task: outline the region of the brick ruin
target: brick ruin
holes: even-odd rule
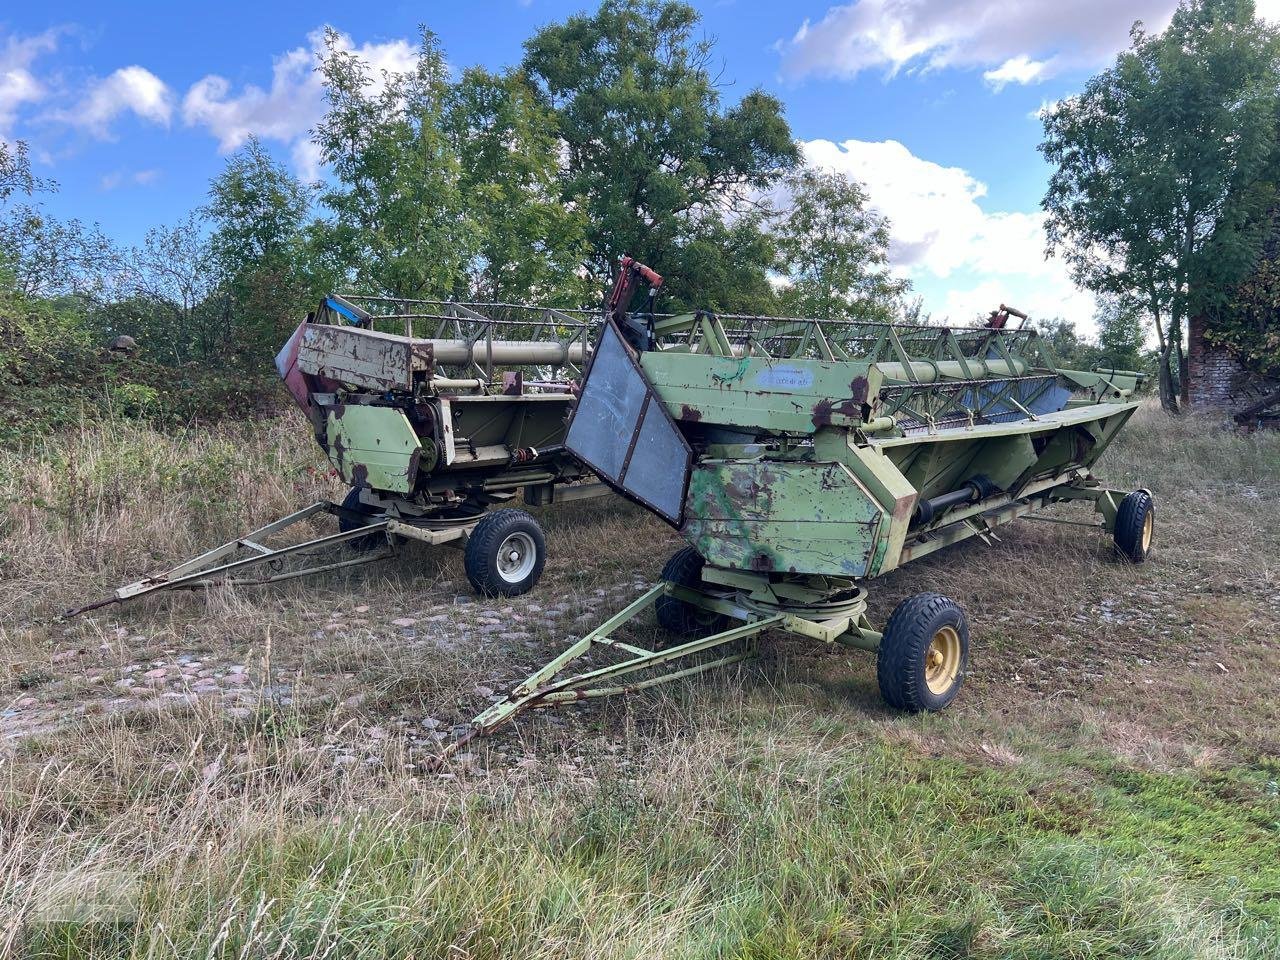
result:
[[[1236,360],[1229,350],[1205,341],[1206,321],[1204,317],[1193,317],[1189,323],[1188,352],[1188,366],[1189,396],[1191,407],[1201,409],[1214,409],[1235,413],[1251,408],[1280,388],[1280,383],[1251,372]],[[1268,408],[1261,419],[1272,421],[1272,411]],[[1263,425],[1259,423],[1241,425],[1246,426]]]

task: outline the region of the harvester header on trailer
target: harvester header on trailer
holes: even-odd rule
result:
[[[300,324],[276,358],[279,373],[332,467],[350,489],[342,503],[319,502],[171,568],[120,588],[71,614],[162,591],[201,588],[213,583],[260,584],[367,563],[389,555],[408,540],[463,546],[466,576],[478,593],[511,596],[531,589],[541,575],[546,542],[534,516],[507,505],[522,492],[526,503],[543,505],[609,493],[563,446],[565,424],[600,313],[514,305],[330,295]],[[297,542],[295,527],[336,515],[339,532]],[[338,546],[353,548],[347,558],[318,562],[311,558]]]
[[[779,628],[819,640],[876,651],[879,688],[888,704],[906,710],[941,710],[957,695],[967,669],[969,634],[964,610],[948,598],[927,592],[901,601],[881,633],[867,619],[867,581],[969,536],[992,542],[996,527],[1060,502],[1087,501],[1126,559],[1140,563],[1151,550],[1154,510],[1150,492],[1107,490],[1091,469],[1135,410],[1141,374],[1129,371],[1064,369],[1021,311],[1002,305],[982,327],[953,327],[719,314],[703,310],[677,316],[659,316],[650,311],[605,318],[566,434],[565,446],[610,485],[672,524],[687,542],[663,570],[663,582],[573,645],[473,721],[471,735],[487,732],[528,708],[623,693],[744,659],[763,630]],[[620,640],[617,631],[649,608],[677,643],[653,650]],[[615,656],[618,662],[574,674],[571,667],[587,655]],[[628,275],[645,276],[640,265],[630,264]]]

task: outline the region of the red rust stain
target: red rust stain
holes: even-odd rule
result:
[[[751,558],[750,565],[751,570],[762,572],[772,571],[774,567],[774,563],[771,557],[763,553],[758,553]]]
[[[352,471],[352,480],[354,485],[364,487],[369,486],[368,479],[368,470],[365,464],[355,464]]]
[[[701,421],[702,415],[701,411],[686,404],[681,407],[680,419],[683,421],[696,422]]]
[[[813,413],[811,419],[815,427],[819,428],[830,425],[833,405],[831,399],[822,399],[813,409]]]

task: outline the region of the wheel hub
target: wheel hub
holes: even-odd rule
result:
[[[937,695],[945,694],[956,681],[960,669],[961,655],[961,644],[959,634],[955,627],[947,625],[938,630],[933,637],[925,657],[925,681],[931,692]]]
[[[497,553],[497,571],[502,578],[509,583],[517,583],[525,579],[532,571],[536,563],[536,546],[531,536],[524,532],[516,532],[509,535],[502,543]]]

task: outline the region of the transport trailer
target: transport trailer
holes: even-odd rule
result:
[[[564,444],[611,486],[672,524],[688,543],[667,562],[660,583],[546,664],[473,721],[459,742],[490,731],[527,709],[625,693],[752,657],[759,634],[772,628],[876,652],[879,689],[887,704],[906,711],[941,710],[957,697],[969,657],[969,624],[961,607],[945,596],[927,592],[903,599],[881,629],[867,618],[867,583],[913,560],[973,536],[990,543],[997,527],[1064,501],[1086,503],[1125,560],[1142,563],[1151,549],[1155,511],[1151,492],[1109,490],[1091,469],[1139,405],[1133,394],[1143,375],[1127,370],[1063,370],[1021,312],[1001,306],[982,327],[939,327],[694,313],[672,317],[616,311],[602,328]],[[649,648],[620,639],[619,629],[651,608],[672,642]],[[581,660],[613,660],[583,671]]]
[[[164,590],[198,588],[213,583],[262,584],[385,559],[407,540],[463,547],[466,577],[478,594],[509,597],[531,590],[541,575],[546,556],[545,536],[533,515],[509,505],[522,493],[525,504],[547,505],[609,494],[610,490],[563,447],[566,425],[600,314],[504,304],[478,304],[332,295],[298,327],[276,358],[276,366],[329,462],[350,489],[341,503],[319,502],[171,568],[120,587],[102,599],[67,612],[68,616]],[[327,515],[337,518],[337,532],[298,542],[296,531]],[[349,548],[345,557],[325,556],[338,546]]]

